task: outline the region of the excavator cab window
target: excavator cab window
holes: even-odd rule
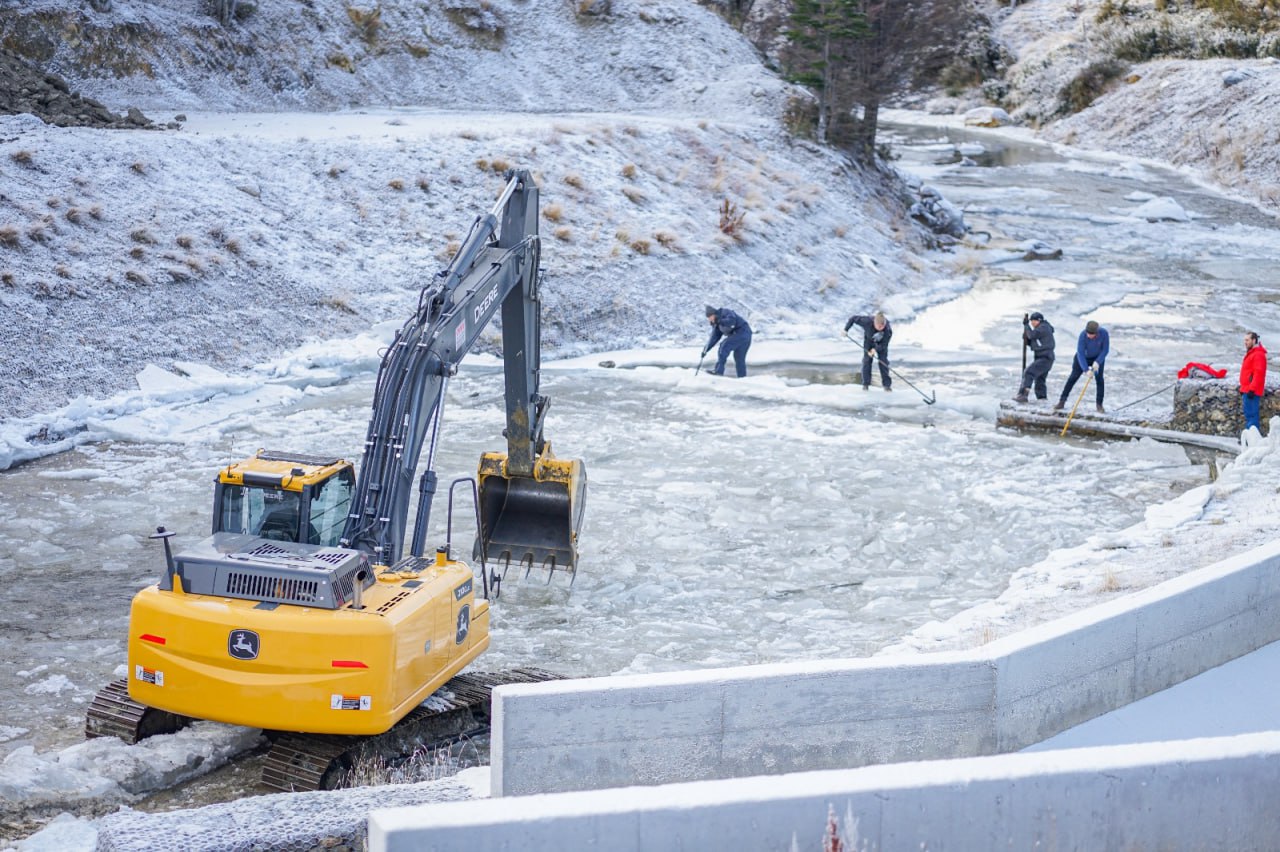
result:
[[[345,525],[355,484],[352,469],[347,467],[317,485],[307,489],[310,499],[310,507],[308,539],[309,543],[328,547],[337,546]]]
[[[219,509],[221,531],[248,534],[280,541],[297,541],[300,516],[301,495],[296,492],[253,486],[227,485],[222,488],[222,497]]]

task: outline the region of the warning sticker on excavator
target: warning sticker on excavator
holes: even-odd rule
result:
[[[159,686],[164,686],[164,675],[162,671],[158,670],[148,669],[140,665],[135,665],[135,676],[137,680]]]
[[[367,711],[371,709],[371,696],[367,695],[354,696],[334,694],[331,697],[331,709],[336,710],[362,710]]]
[[[455,330],[455,351],[462,351],[465,345],[466,339],[467,324],[465,316]]]

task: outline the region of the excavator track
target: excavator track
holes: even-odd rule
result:
[[[85,733],[87,738],[98,737],[116,737],[130,744],[134,744],[145,738],[160,734],[174,733],[194,721],[187,717],[143,705],[131,699],[128,694],[127,680],[121,679],[108,684],[95,695],[86,716]]]
[[[387,732],[371,737],[289,733],[277,733],[262,772],[262,785],[270,789],[287,792],[333,789],[349,785],[353,767],[364,759],[390,763],[418,752],[486,732],[489,726],[492,688],[500,685],[541,682],[560,679],[562,675],[534,668],[518,668],[498,673],[464,673],[453,678],[426,702],[413,710]]]

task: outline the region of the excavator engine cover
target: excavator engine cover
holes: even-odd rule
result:
[[[507,470],[507,455],[488,452],[481,457],[478,475],[479,480],[481,527],[476,553],[489,560],[503,560],[556,570],[573,570],[576,565],[578,536],[582,520],[587,479],[583,461],[575,459],[561,460],[552,458],[548,449],[534,463],[532,476],[512,476]]]

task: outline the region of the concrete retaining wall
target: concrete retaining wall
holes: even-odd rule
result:
[[[491,793],[506,796],[846,768],[903,761],[969,757],[1017,750],[1280,639],[1280,544],[1267,546],[1120,599],[964,653],[802,663],[508,686],[494,690]]]
[[[1272,801],[1280,783],[1280,732],[1232,737],[1012,755],[615,790],[535,796],[374,811],[369,818],[369,847],[372,852],[476,852],[519,849],[525,852],[559,852],[566,849],[651,850],[662,849],[754,850],[819,849],[830,812],[835,816],[850,850],[1098,849],[1201,849],[1272,850],[1280,833],[1280,812]]]

